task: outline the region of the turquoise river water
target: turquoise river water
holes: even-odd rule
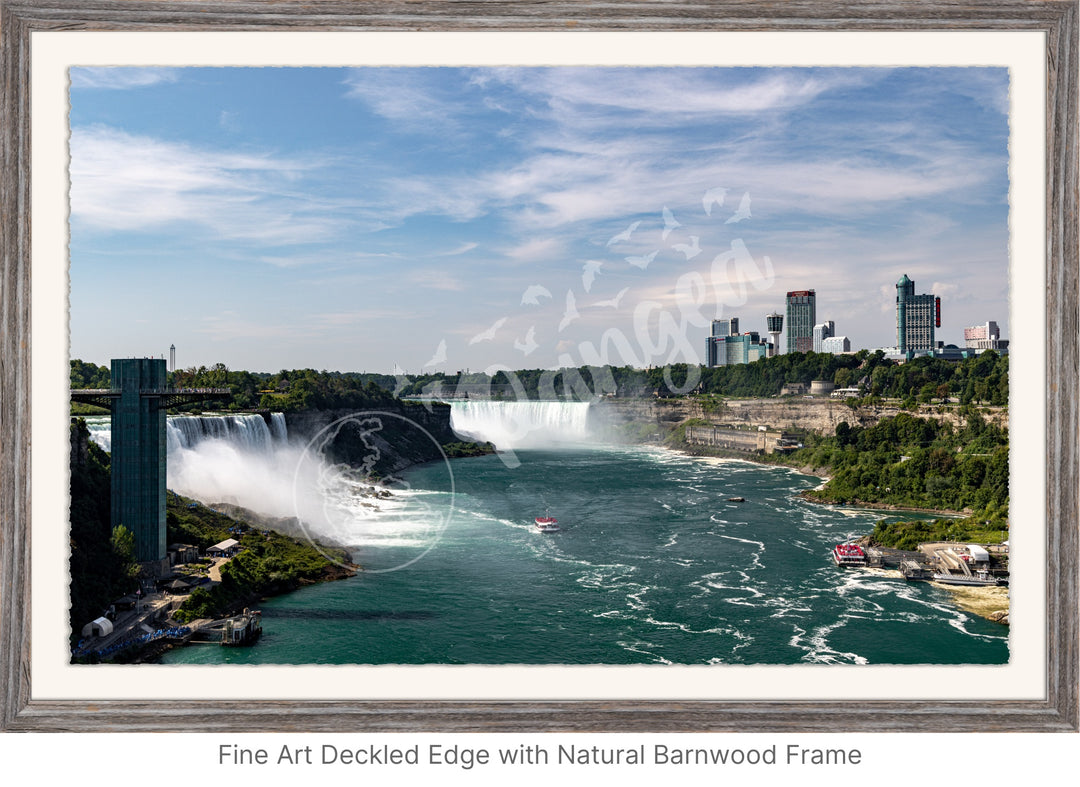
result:
[[[1000,664],[1008,661],[1008,629],[958,609],[945,589],[924,583],[906,583],[896,572],[835,568],[828,553],[836,542],[868,533],[883,512],[835,509],[806,503],[795,496],[820,480],[784,469],[739,462],[695,458],[652,447],[593,447],[517,450],[512,457],[492,455],[416,467],[403,475],[395,498],[376,510],[367,502],[355,528],[340,522],[333,535],[352,545],[353,557],[366,568],[354,578],[316,585],[262,603],[264,634],[253,648],[191,646],[167,654],[164,662],[178,664],[830,664]],[[560,519],[561,533],[538,533],[532,519],[545,513]]]

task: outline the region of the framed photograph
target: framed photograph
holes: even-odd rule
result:
[[[770,5],[740,0],[673,9],[665,2],[582,4],[450,3],[97,3],[0,0],[3,82],[2,347],[0,351],[0,729],[19,731],[268,731],[347,732],[1076,731],[1078,727],[1078,462],[1077,3],[1057,0]],[[116,440],[117,425],[89,417],[82,443],[69,435],[71,403],[111,407],[113,422],[166,425],[164,408],[240,396],[229,419],[169,418],[169,491],[161,438],[136,459],[113,450],[113,550],[140,566],[137,612],[149,594],[186,621],[219,616],[210,593],[230,559],[285,586],[301,557],[274,541],[311,545],[338,576],[363,571],[383,595],[361,602],[330,581],[209,627],[214,643],[274,633],[252,648],[164,647],[153,663],[108,663],[112,610],[72,636],[71,554],[84,548],[74,527],[68,458]],[[817,445],[790,412],[813,407],[843,447],[879,422],[921,409],[941,418],[979,402],[980,447],[906,451],[902,436],[871,437],[898,479],[923,460],[938,468],[905,506],[864,469],[834,481],[733,460],[740,450],[782,454]],[[859,508],[858,483],[871,484],[892,507],[978,511],[1005,529],[970,546],[940,533],[941,551],[868,551],[855,537],[906,517]],[[759,405],[708,396],[719,378],[757,392],[739,369],[790,352],[837,359],[808,386]],[[883,369],[921,358],[975,364],[995,380],[939,385],[927,378],[887,403]],[[196,518],[231,514],[246,523],[199,558],[164,540],[167,502],[171,533],[196,534]],[[160,496],[127,510],[116,528],[116,487],[151,472],[160,469]],[[601,432],[635,438],[621,453],[561,450]],[[1010,586],[962,603],[939,585],[998,586]],[[977,601],[1007,607],[1006,624],[971,611]],[[673,452],[660,440],[677,420],[680,446],[709,459]],[[143,638],[187,642],[192,629],[151,630]],[[980,352],[1009,346],[1003,377]],[[255,565],[233,557],[242,547],[273,558]],[[635,516],[668,524],[635,536]],[[71,359],[88,361],[75,385]]]

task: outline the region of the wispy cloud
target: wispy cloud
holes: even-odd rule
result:
[[[408,274],[408,281],[420,287],[444,291],[463,291],[467,288],[464,282],[443,270],[434,269],[426,269]]]
[[[475,242],[466,242],[451,250],[439,253],[437,256],[458,256],[464,254],[477,248],[479,244]]]
[[[526,240],[517,246],[507,249],[505,253],[507,257],[520,262],[550,261],[560,255],[564,250],[563,242],[556,238],[546,237],[548,238],[533,238]]]
[[[89,227],[110,231],[146,231],[171,225],[209,229],[219,237],[273,245],[319,241],[341,231],[345,219],[326,210],[326,199],[306,196],[298,188],[304,176],[320,166],[319,162],[265,154],[201,149],[99,126],[73,129],[71,136],[71,216]]]
[[[345,97],[364,102],[378,115],[402,127],[428,133],[445,134],[450,127],[455,127],[458,115],[468,111],[468,105],[462,102],[459,93],[440,91],[436,80],[431,79],[432,74],[444,69],[405,69],[388,67],[351,69],[343,80],[346,90]]]
[[[181,73],[178,69],[170,68],[104,67],[72,67],[69,72],[72,88],[85,89],[122,90],[147,87],[164,83],[178,82]]]
[[[389,260],[400,259],[400,254],[389,252],[359,252],[355,251],[344,253],[336,251],[317,254],[303,253],[283,255],[259,255],[254,258],[258,261],[279,268],[295,268],[305,266],[314,266],[344,269],[351,269],[374,260]]]
[[[749,116],[788,111],[808,104],[829,91],[863,83],[874,78],[872,69],[804,71],[792,69],[728,70],[724,79],[716,79],[717,68],[668,69],[644,68],[588,68],[541,69],[504,68],[490,70],[490,78],[531,96],[532,113],[560,122],[563,126],[580,128],[615,127],[626,124],[630,114],[637,127],[663,127],[681,125],[711,117]]]

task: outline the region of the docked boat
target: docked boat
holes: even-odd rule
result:
[[[905,560],[900,563],[900,570],[905,579],[910,581],[923,580],[932,580],[934,572],[931,569],[913,560]]]
[[[221,635],[220,644],[224,646],[242,646],[251,645],[260,638],[262,632],[261,619],[261,611],[251,611],[245,608],[242,615],[224,620],[221,625]]]
[[[998,578],[991,575],[985,571],[979,571],[972,574],[955,574],[944,572],[933,573],[933,581],[945,584],[961,586],[992,587],[1000,585]]]
[[[561,528],[559,526],[556,518],[552,517],[537,517],[535,520],[535,525],[540,532],[548,533],[559,532]]]
[[[833,558],[837,566],[844,567],[859,567],[867,565],[867,557],[865,551],[861,546],[852,543],[836,544],[832,552]]]

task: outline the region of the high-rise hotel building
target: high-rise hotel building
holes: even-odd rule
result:
[[[964,327],[965,349],[978,349],[982,350],[989,349],[1000,350],[1008,347],[1009,341],[1000,339],[1000,331],[996,321],[990,321],[978,326]]]
[[[929,351],[935,349],[935,327],[940,327],[940,299],[931,294],[915,295],[915,284],[904,274],[896,284],[897,332],[897,349],[900,354]]]
[[[829,338],[835,336],[835,322],[828,320],[813,327],[813,350],[816,354],[824,352],[823,347],[823,342]]]
[[[813,332],[816,321],[816,292],[812,290],[787,292],[786,300],[787,352],[809,352],[814,350]]]

